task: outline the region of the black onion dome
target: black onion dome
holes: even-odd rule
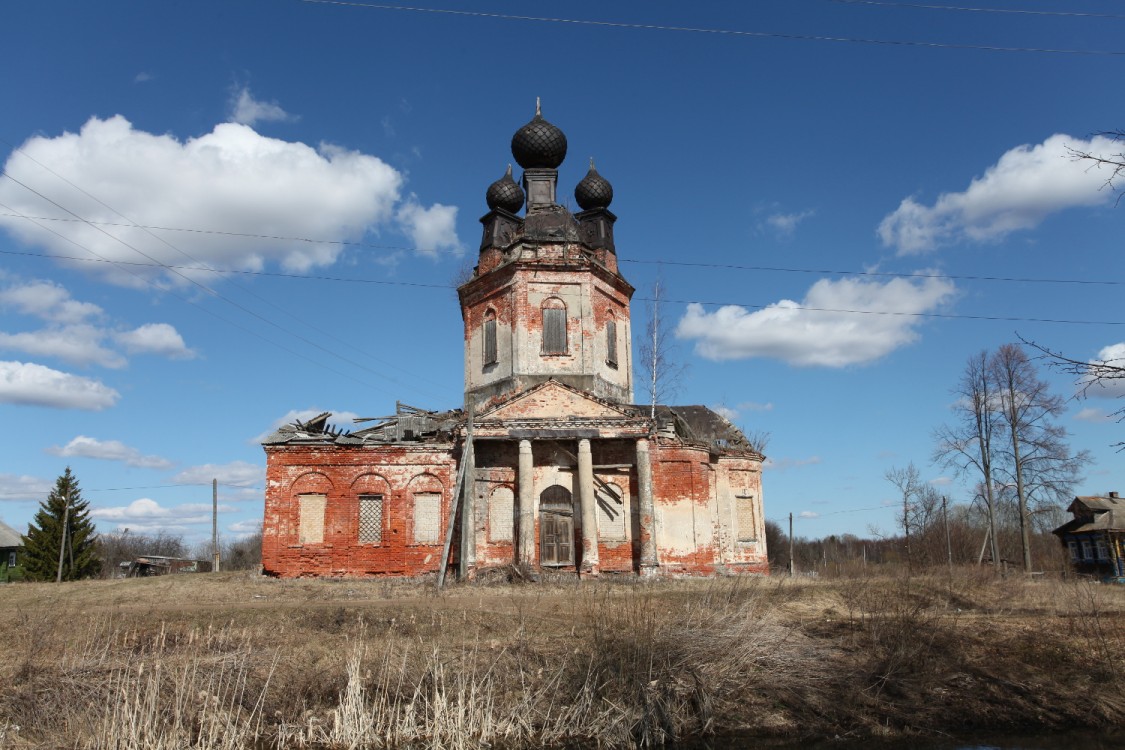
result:
[[[613,189],[610,183],[598,173],[591,158],[590,168],[587,174],[576,186],[574,194],[578,205],[584,210],[599,208],[608,208],[613,198]]]
[[[567,140],[565,135],[560,129],[543,118],[537,101],[536,116],[513,135],[511,145],[512,154],[519,165],[525,169],[540,168],[555,169],[564,161],[567,150]]]
[[[491,210],[501,209],[514,214],[522,208],[525,198],[523,190],[514,180],[512,176],[512,168],[510,164],[504,176],[490,185],[486,194],[487,204]]]

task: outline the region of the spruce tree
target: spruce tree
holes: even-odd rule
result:
[[[96,555],[96,534],[94,525],[89,516],[88,503],[82,499],[78,482],[68,466],[63,475],[58,477],[54,488],[40,506],[26,534],[23,562],[26,578],[30,580],[51,581],[56,580],[63,537],[64,516],[66,520],[66,543],[62,550],[62,580],[74,580],[95,576],[100,570],[101,564]]]

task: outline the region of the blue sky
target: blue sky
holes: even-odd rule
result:
[[[1024,336],[1083,360],[1124,342],[1122,233],[1125,212],[1098,174],[1067,158],[1067,148],[1117,149],[1092,134],[1123,126],[1118,93],[1125,68],[1125,6],[1110,0],[991,2],[966,11],[964,4],[771,0],[748,2],[427,2],[425,9],[469,11],[468,15],[300,1],[42,2],[7,5],[0,14],[8,33],[0,52],[0,154],[7,177],[0,178],[0,412],[6,424],[0,471],[0,519],[22,530],[57,474],[72,465],[103,531],[165,529],[194,541],[210,536],[211,478],[219,478],[222,534],[245,535],[261,519],[264,458],[257,437],[293,417],[332,410],[340,422],[392,413],[396,400],[437,410],[461,404],[462,332],[453,281],[476,254],[486,188],[510,163],[509,137],[533,115],[536,96],[570,141],[558,192],[568,199],[591,157],[614,186],[621,270],[635,287],[634,329],[641,332],[653,282],[663,277],[679,356],[690,368],[676,401],[722,407],[744,429],[771,433],[764,494],[768,518],[798,517],[797,533],[810,536],[894,528],[887,468],[913,462],[955,502],[969,499],[962,482],[929,462],[934,427],[949,419],[950,393],[968,356]],[[1082,493],[1124,489],[1123,457],[1112,449],[1125,427],[1106,416],[1123,402],[1099,398],[1070,402],[1063,418],[1073,445],[1094,455]],[[1066,376],[1044,373],[1064,396],[1075,390]]]

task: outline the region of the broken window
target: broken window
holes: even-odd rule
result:
[[[606,345],[607,349],[606,362],[612,367],[617,367],[618,363],[617,354],[617,328],[615,320],[611,319],[607,322],[606,334],[607,338]]]
[[[381,544],[383,528],[383,495],[360,495],[359,500],[359,510],[358,539],[359,543]]]
[[[550,298],[543,304],[543,341],[542,354],[567,354],[567,317],[565,305],[556,298]]]
[[[626,540],[626,515],[622,489],[614,483],[598,484],[595,492],[598,512],[598,526],[599,536],[603,539],[621,541]]]
[[[497,353],[497,344],[496,317],[494,312],[490,310],[486,313],[485,321],[483,325],[483,362],[484,366],[496,364],[498,360]]]
[[[441,537],[441,518],[440,505],[441,495],[437,493],[416,493],[414,497],[414,544],[437,544]]]
[[[318,544],[324,542],[324,526],[326,502],[326,494],[301,494],[299,498],[299,523],[298,544]]]

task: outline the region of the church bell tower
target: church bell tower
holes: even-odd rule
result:
[[[574,200],[582,210],[574,215],[557,201],[558,168],[566,158],[567,140],[562,130],[544,119],[537,102],[535,117],[512,136],[511,153],[523,172],[520,184],[514,180],[511,168],[485,192],[489,212],[481,218],[483,230],[479,259],[472,278],[458,289],[464,323],[465,357],[465,402],[479,412],[493,400],[552,378],[610,401],[627,404],[633,400],[630,302],[634,289],[619,273],[613,235],[616,216],[608,210],[613,197],[612,185],[598,173],[591,158],[589,170],[574,190]]]

